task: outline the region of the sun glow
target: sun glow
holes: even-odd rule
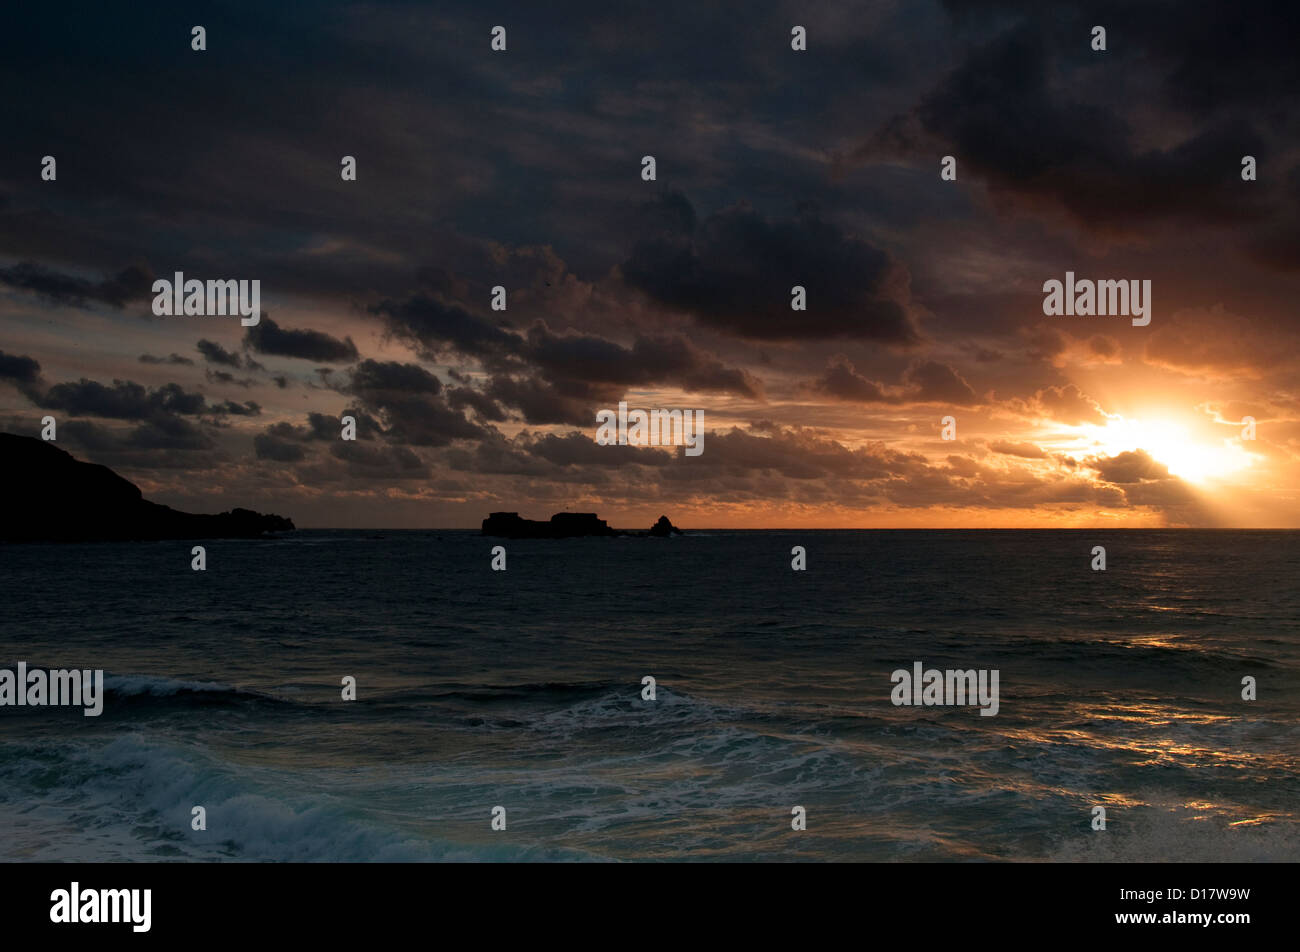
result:
[[[1086,434],[1106,455],[1113,456],[1123,452],[1144,450],[1154,459],[1165,466],[1172,475],[1190,482],[1199,484],[1222,479],[1251,466],[1255,458],[1234,439],[1223,439],[1217,443],[1203,439],[1198,440],[1186,425],[1167,420],[1144,420],[1115,417],[1104,426],[1085,426]]]

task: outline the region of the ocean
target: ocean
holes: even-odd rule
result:
[[[0,546],[0,667],[104,668],[107,692],[101,717],[84,717],[81,708],[0,707],[0,858],[7,860],[380,861],[1139,861],[1300,860],[1300,532],[1237,531],[694,531],[682,537],[508,541],[464,531],[320,531],[258,541],[208,541],[206,572],[191,571],[190,542]],[[895,706],[891,672],[924,668],[997,670],[1000,698],[995,717],[974,706]],[[506,571],[490,570],[492,546],[507,548]],[[792,546],[806,548],[807,570],[792,571]],[[1107,570],[1091,570],[1095,545],[1106,547]],[[1242,700],[1242,678],[1256,678],[1257,700]],[[342,700],[342,678],[356,678],[356,701]],[[195,805],[206,810],[206,831],[190,828]],[[806,830],[792,830],[793,807],[806,810]],[[1096,806],[1106,808],[1106,830],[1092,829]],[[505,829],[491,828],[496,806],[505,807]],[[642,698],[644,677],[655,678],[655,699]]]

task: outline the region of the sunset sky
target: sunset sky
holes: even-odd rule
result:
[[[595,511],[615,526],[646,527],[662,513],[682,527],[1300,527],[1300,68],[1288,4],[1087,2],[901,2],[738,4],[239,4],[182,12],[167,4],[26,6],[4,29],[5,133],[0,155],[0,430],[38,436],[42,415],[58,419],[58,447],[120,471],[154,500],[198,512],[243,506],[290,516],[301,527],[469,527],[499,508],[542,519],[559,510]],[[262,324],[245,329],[236,317],[154,317],[151,282],[179,271],[192,278],[261,280]],[[595,413],[618,405],[704,410],[704,452],[595,444]],[[1125,316],[1044,316],[1043,283],[1076,277],[1151,281],[1151,324],[1138,328]],[[350,410],[360,422],[357,442],[340,441],[338,417]],[[807,287],[808,311],[791,311],[791,286]],[[807,27],[808,51],[791,50],[793,26]],[[489,308],[494,285],[508,289],[507,311]],[[357,181],[341,180],[342,156],[356,156]],[[940,179],[942,156],[956,157],[957,181]],[[507,51],[489,49],[496,24],[507,27]],[[193,25],[207,28],[207,51],[191,50]],[[1090,48],[1093,25],[1107,28],[1107,51]],[[642,181],[642,156],[656,157],[657,181]],[[1244,155],[1257,158],[1257,181],[1241,180]],[[41,181],[44,155],[57,158],[57,180]],[[941,440],[942,417],[956,418],[957,439]]]

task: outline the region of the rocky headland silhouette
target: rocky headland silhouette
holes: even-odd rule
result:
[[[296,528],[290,519],[239,508],[219,514],[196,514],[183,512],[143,499],[141,489],[106,466],[81,461],[48,442],[35,438],[0,432],[0,542],[67,542],[238,538],[251,538]]]

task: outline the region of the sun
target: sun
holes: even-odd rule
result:
[[[1128,451],[1144,450],[1154,459],[1165,466],[1171,475],[1192,483],[1201,484],[1224,479],[1252,465],[1254,459],[1236,440],[1224,438],[1218,442],[1197,438],[1188,426],[1169,420],[1114,417],[1104,426],[1085,426],[1086,435],[1109,457]]]

